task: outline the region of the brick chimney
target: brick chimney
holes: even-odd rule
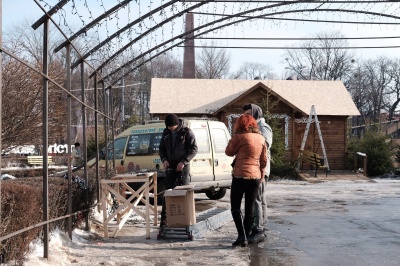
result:
[[[185,42],[184,52],[183,73],[183,78],[189,78],[194,79],[195,77],[195,54],[194,41],[193,37],[195,32],[191,32],[185,36],[186,41]],[[189,31],[194,29],[194,18],[192,13],[187,13],[186,16],[185,32],[189,32]]]

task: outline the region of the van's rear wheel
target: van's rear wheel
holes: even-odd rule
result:
[[[205,192],[206,196],[210,199],[213,200],[217,200],[223,198],[225,196],[226,192],[227,189],[225,188],[221,188],[218,190],[209,190]]]

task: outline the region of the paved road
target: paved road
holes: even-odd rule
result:
[[[371,181],[332,181],[314,184],[306,182],[269,182],[269,191],[270,213],[268,238],[266,242],[250,248],[251,258],[251,265],[400,265],[400,181],[376,179]]]

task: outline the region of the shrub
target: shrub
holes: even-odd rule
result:
[[[274,100],[270,91],[268,90],[263,100],[262,107],[265,119],[268,124],[271,128],[273,133],[273,141],[272,145],[270,149],[271,155],[271,169],[270,176],[289,177],[296,177],[297,175],[294,164],[289,163],[285,162],[285,156],[287,151],[285,149],[285,135],[284,130],[285,126],[285,122],[283,118],[277,118],[273,116],[272,111],[279,104],[279,100]]]
[[[398,163],[400,163],[400,145],[397,145],[395,155],[395,161]]]
[[[359,139],[350,139],[348,148],[349,152],[354,153],[359,152],[367,154],[367,172],[368,176],[376,176],[385,174],[393,171],[393,167],[392,158],[394,154],[394,148],[392,142],[383,134],[379,132],[373,131],[369,131],[364,134],[363,138]],[[349,158],[354,160],[354,154]]]
[[[41,208],[39,208],[41,203],[41,196],[37,187],[32,187],[26,184],[19,184],[12,181],[14,180],[9,180],[5,181],[2,181],[1,194],[1,222],[0,227],[2,236],[9,234],[37,223],[42,220],[43,213]],[[1,252],[5,261],[9,261],[14,260],[16,263],[21,265],[24,258],[29,252],[29,245],[38,235],[42,228],[37,227],[2,241]]]
[[[43,177],[29,177],[2,181],[1,196],[1,214],[0,235],[4,236],[16,231],[38,223],[43,221]],[[7,239],[2,242],[1,249],[1,253],[6,261],[13,261],[17,264],[22,264],[23,260],[29,251],[29,244],[35,239],[40,239],[43,234],[41,226],[30,230]],[[48,203],[49,219],[66,215],[68,212],[68,180],[58,177],[49,177],[48,182]],[[97,190],[97,185],[93,177],[93,172],[88,173],[89,179],[89,185],[82,185],[73,181],[72,188],[72,211],[75,212],[89,208],[95,201]],[[49,231],[51,232],[58,228],[65,231],[67,228],[68,217],[49,224]],[[73,229],[77,227],[79,221],[73,216]],[[86,195],[88,198],[88,205],[86,202]]]
[[[87,139],[87,157],[90,158],[94,157],[96,154],[96,147],[95,136],[93,135],[89,135]],[[99,141],[99,150],[101,150],[105,145],[104,136],[100,136]]]

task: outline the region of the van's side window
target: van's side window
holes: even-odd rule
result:
[[[148,155],[149,153],[150,144],[151,136],[150,134],[144,134],[142,135],[133,135],[129,136],[128,143],[126,151],[126,155],[129,156],[144,155]]]
[[[224,130],[222,129],[211,129],[211,133],[213,142],[214,151],[217,153],[225,153],[225,149],[228,143],[228,139],[226,134]]]
[[[129,138],[126,153],[127,156],[154,155],[158,155],[159,153],[159,146],[162,134],[163,133],[159,133],[155,134],[149,134],[131,135]]]
[[[123,159],[124,150],[125,150],[126,141],[127,137],[124,137],[116,139],[112,144],[111,142],[109,145],[108,158],[111,159],[113,158],[113,150],[112,145],[114,142],[115,148],[115,159]]]
[[[205,153],[210,153],[210,149],[209,138],[208,132],[206,128],[194,128],[192,130],[195,136],[197,145],[198,147],[198,154]]]
[[[162,136],[162,133],[158,133],[156,134],[152,134],[153,138],[152,139],[151,151],[151,155],[158,155],[159,153],[159,147]]]

